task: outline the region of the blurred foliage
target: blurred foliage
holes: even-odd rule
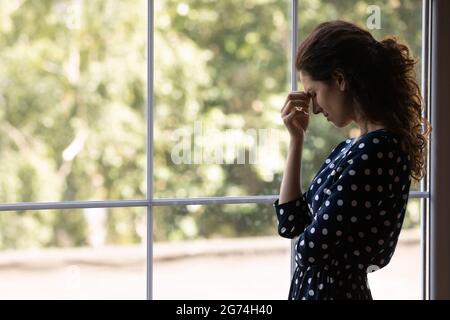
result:
[[[144,199],[146,191],[147,6],[145,0],[0,0],[0,203],[119,199]],[[154,108],[152,118],[154,125],[154,198],[258,195],[278,193],[287,147],[287,136],[278,113],[290,88],[290,0],[159,0],[155,2],[154,39]],[[274,234],[276,225],[272,205],[249,205],[156,207],[154,217],[155,241],[165,240]],[[371,30],[377,39],[396,33],[409,44],[416,57],[420,57],[421,39],[421,0],[358,1],[350,0],[310,0],[299,2],[299,41],[319,23],[333,19],[345,19],[366,27],[367,5],[378,5],[381,10],[381,30]],[[91,245],[92,212],[86,210],[81,214],[71,214],[72,210],[54,210],[47,212],[0,213],[0,248],[18,248],[35,246]],[[334,146],[350,135],[357,135],[356,126],[340,129],[334,128],[321,117],[312,117],[303,155],[302,182],[304,191],[319,167]],[[144,222],[142,208],[123,208],[119,210],[105,210],[105,243],[133,243],[141,241]],[[234,150],[244,150],[247,161],[240,165],[232,154],[229,163],[176,164],[173,160],[174,150],[184,136],[193,153],[200,146],[205,153],[222,144]],[[257,148],[260,156],[255,164],[249,164],[250,148]],[[409,213],[405,226],[412,227],[418,224],[418,217]],[[203,124],[204,136],[193,135],[197,123]],[[260,129],[272,130],[265,146]],[[253,129],[258,132],[257,140],[249,138]]]

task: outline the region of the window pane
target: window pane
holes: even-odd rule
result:
[[[101,209],[31,211],[27,212],[0,212],[0,279],[0,299],[146,299],[146,222],[145,208]]]
[[[30,0],[20,1],[12,0],[0,2],[0,145],[0,203],[38,201],[89,200],[143,198],[146,192],[145,171],[145,110],[146,90],[147,0],[106,1],[102,0]]]
[[[421,264],[420,233],[419,223],[420,223],[421,199],[409,199],[404,224],[399,239],[396,250],[389,264],[384,268],[373,273],[368,274],[369,283],[372,293],[374,299],[383,300],[393,299],[400,300],[416,300],[421,299],[421,279],[420,268]]]
[[[272,205],[263,205],[249,204],[244,205],[179,206],[173,207],[155,207],[154,212],[154,294],[155,299],[268,299],[287,300],[290,281],[290,240],[279,237],[276,233],[277,224]]]
[[[268,1],[264,0],[220,1],[190,0],[181,2],[177,0],[155,1],[155,178],[155,197],[236,196],[266,194],[274,194],[279,187],[282,163],[280,143],[285,142],[287,132],[282,125],[280,111],[290,87],[289,54],[290,44],[289,9],[290,1],[282,0]]]
[[[320,1],[299,1],[299,43],[319,24],[326,21],[339,19],[351,22],[370,31],[378,41],[389,35],[398,35],[401,40],[407,43],[411,50],[413,55],[419,62],[416,69],[418,83],[421,84],[421,55],[422,1],[418,0],[395,1],[387,0],[364,1],[346,0],[335,1],[324,0]],[[361,135],[357,125],[353,124],[345,128],[337,129],[322,116],[316,117],[312,116],[310,124],[309,135],[305,142],[305,152],[306,160],[302,169],[304,173],[303,183],[306,187],[313,178],[317,170],[323,162],[331,149],[347,137],[353,137]],[[413,179],[410,191],[420,191],[420,184]],[[380,20],[375,19],[375,12],[380,12]],[[302,85],[299,81],[299,88],[303,89]]]

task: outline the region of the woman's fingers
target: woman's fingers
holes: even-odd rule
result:
[[[289,93],[281,110],[282,115],[288,105],[289,102],[293,100],[297,100],[306,101],[307,104],[310,97],[308,93],[301,91],[294,91],[290,93]],[[286,114],[289,112],[285,113]]]
[[[306,109],[304,110],[308,110],[308,101],[297,99],[295,100],[290,100],[281,112],[282,116],[285,116],[291,112],[293,108],[298,107],[302,107]]]
[[[299,109],[295,108],[287,115],[282,117],[285,124],[289,124],[291,121],[291,120],[295,118],[295,117],[304,116],[305,114],[303,110],[301,112]],[[308,114],[307,112],[306,115]]]
[[[296,110],[303,113],[303,114],[308,115],[310,114],[304,110],[306,109],[303,107],[295,107]],[[306,110],[308,110],[307,107]]]
[[[305,116],[302,112],[297,110],[298,109],[293,109],[292,112],[287,115],[283,117],[283,121],[286,127],[293,133],[292,128],[294,128],[297,130],[303,129],[301,125],[299,123],[300,118],[303,116]]]

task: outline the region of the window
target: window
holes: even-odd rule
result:
[[[368,18],[379,8],[382,28],[371,30],[377,39],[396,33],[408,43],[418,59],[422,54],[422,2],[417,0],[401,1],[341,1],[253,0],[249,1],[169,0],[156,1],[136,0],[111,1],[97,0],[0,1],[0,142],[0,255],[1,277],[8,280],[0,285],[7,298],[202,299],[288,299],[292,243],[278,236],[272,203],[279,192],[288,139],[279,115],[286,93],[299,87],[292,59],[298,44],[319,22],[332,19],[344,19],[366,27]],[[422,297],[423,233],[429,191],[426,183],[413,185],[400,245],[390,265],[369,278],[374,298],[417,299]],[[304,190],[331,149],[348,135],[357,135],[355,126],[339,130],[313,116],[303,155],[302,180]],[[422,66],[418,66],[418,76],[425,77]],[[42,282],[48,283],[43,297]]]

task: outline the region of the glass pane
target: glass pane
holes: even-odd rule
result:
[[[154,212],[154,299],[266,299],[287,300],[290,281],[290,240],[278,237],[276,218],[272,205],[247,204],[243,205],[182,206],[170,207],[155,207]]]
[[[124,208],[106,209],[95,209],[30,211],[24,212],[0,212],[0,290],[0,299],[146,299],[146,208]]]
[[[420,272],[421,260],[420,237],[420,227],[421,199],[409,199],[404,223],[395,252],[389,264],[382,269],[368,275],[369,284],[372,291],[372,295],[374,299],[383,300],[395,299],[396,300],[417,300],[421,299],[421,276]]]
[[[389,0],[361,1],[349,0],[343,0],[337,1],[324,0],[320,1],[299,1],[299,44],[320,23],[331,20],[345,20],[356,24],[372,33],[376,40],[380,40],[389,35],[398,35],[400,40],[407,43],[413,55],[419,62],[416,69],[418,83],[421,84],[421,55],[422,1],[418,0],[395,1]],[[316,117],[312,116],[310,122],[308,138],[305,140],[303,170],[304,174],[303,185],[308,185],[332,148],[348,137],[353,137],[361,135],[357,125],[353,124],[344,128],[338,129],[322,116]],[[413,179],[410,191],[420,191],[420,184]],[[380,12],[380,19],[376,20],[375,13]],[[299,88],[304,89],[299,81]]]
[[[264,0],[220,1],[193,0],[164,0],[155,2],[155,136],[155,197],[241,196],[245,195],[274,194],[278,190],[283,162],[281,157],[287,132],[283,128],[280,114],[289,86],[289,50],[290,46],[289,7],[291,1],[283,0],[268,1]]]
[[[0,2],[0,137],[0,202],[5,203],[38,201],[93,200],[143,198],[146,192],[145,171],[145,109],[146,92],[147,0],[106,1],[102,0],[9,0]]]

